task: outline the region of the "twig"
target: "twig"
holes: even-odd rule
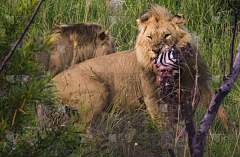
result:
[[[238,12],[237,8],[236,8],[231,4],[229,0],[228,1],[229,5],[234,9],[235,13],[235,21],[234,28],[232,28],[232,41],[230,47],[230,73],[231,75],[233,71],[232,67],[233,69],[233,56],[234,42],[236,30],[237,24],[237,18]]]
[[[13,54],[14,51],[17,46],[23,37],[29,27],[38,11],[40,7],[44,0],[41,0],[38,5],[36,9],[33,14],[28,23],[24,29],[22,33],[16,42],[13,46],[9,53],[4,60],[0,68],[0,74],[2,70],[4,66],[5,66],[7,62]]]
[[[184,153],[184,157],[186,157],[187,144],[189,143],[187,141],[188,137],[188,133],[186,136],[185,144]]]
[[[190,103],[190,101],[188,104],[184,105],[182,105],[182,113],[184,113],[185,117],[186,130],[188,133],[188,142],[190,154],[192,156],[194,152],[194,144],[196,140],[195,138],[196,132],[195,125],[193,121],[193,114],[192,107]]]
[[[226,79],[225,74],[225,61],[223,64],[223,72],[222,70],[223,74],[223,81]]]
[[[8,84],[0,93],[0,97],[1,97],[5,96],[7,92],[10,87],[10,84]]]

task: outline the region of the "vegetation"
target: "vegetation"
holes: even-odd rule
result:
[[[116,42],[117,51],[122,51],[134,48],[134,43],[136,39],[138,30],[136,20],[141,12],[147,7],[154,3],[162,5],[172,11],[172,14],[183,13],[186,20],[186,25],[193,37],[203,58],[207,64],[212,75],[213,79],[210,83],[214,89],[218,89],[222,82],[222,71],[223,63],[225,63],[227,71],[229,71],[229,51],[231,39],[231,28],[234,22],[233,13],[226,1],[222,0],[182,0],[178,1],[172,0],[127,0],[123,1],[117,0],[47,0],[42,5],[32,24],[24,37],[26,43],[22,44],[22,48],[17,48],[6,67],[2,70],[0,78],[1,90],[5,88],[10,83],[10,87],[5,96],[0,98],[0,156],[65,156],[71,152],[70,156],[166,156],[168,144],[175,148],[175,133],[173,128],[166,134],[159,133],[147,112],[143,111],[133,114],[104,114],[99,118],[97,123],[94,128],[95,137],[91,140],[82,137],[79,141],[78,134],[82,131],[79,127],[75,127],[70,119],[69,123],[64,122],[64,128],[62,121],[49,124],[43,127],[39,127],[39,122],[37,121],[36,110],[37,105],[42,104],[52,109],[53,113],[56,111],[55,104],[58,100],[48,81],[51,79],[47,74],[42,75],[41,71],[37,62],[33,55],[37,52],[43,50],[49,43],[50,36],[45,35],[52,27],[61,23],[95,22],[103,25],[105,30],[110,27],[112,39]],[[40,0],[2,0],[0,8],[0,57],[1,63],[7,55],[12,47],[12,43],[16,41]],[[239,141],[239,132],[234,132],[231,130],[225,130],[220,120],[216,118],[211,128],[211,136],[209,135],[207,141],[205,156],[240,156]],[[240,94],[240,80],[238,79],[235,83],[231,93],[224,99],[223,104],[235,122],[240,124],[239,114]],[[182,138],[176,144],[176,152],[178,156],[190,156],[187,148],[186,138]],[[195,115],[194,120],[198,126],[206,111],[200,104]],[[21,79],[30,74],[32,80],[24,84]],[[36,41],[39,35],[43,35],[45,39],[43,45]],[[238,34],[235,43],[234,53],[236,53],[236,49],[240,39],[240,34]],[[231,2],[235,7],[240,8],[240,4],[233,0]],[[16,77],[10,81],[11,76]],[[18,81],[16,76],[20,76]]]

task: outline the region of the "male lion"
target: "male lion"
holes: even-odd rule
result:
[[[115,42],[111,41],[110,30],[103,31],[101,25],[96,23],[80,23],[76,24],[62,25],[56,27],[51,30],[49,34],[57,34],[49,40],[53,42],[51,50],[54,54],[47,54],[43,52],[38,52],[36,55],[38,62],[43,64],[43,70],[51,73],[49,74],[53,77],[59,73],[74,65],[89,59],[105,55],[111,54],[116,52],[115,47]],[[38,111],[38,117],[41,118],[43,114],[43,109],[40,104]],[[43,40],[40,36],[39,40],[43,42]]]
[[[116,104],[126,110],[133,111],[144,105],[149,112],[151,117],[155,119],[160,127],[167,124],[167,117],[156,118],[156,116],[161,116],[162,112],[159,106],[159,101],[161,98],[157,91],[160,87],[156,86],[157,71],[151,59],[156,57],[160,54],[169,50],[171,46],[184,47],[190,43],[193,50],[193,57],[186,57],[186,63],[188,64],[190,71],[186,70],[181,77],[181,86],[193,88],[195,80],[196,70],[194,69],[196,48],[187,29],[184,26],[184,16],[180,14],[174,16],[165,8],[158,5],[153,5],[142,13],[137,21],[139,25],[139,31],[136,42],[135,49],[117,53],[89,60],[74,66],[67,70],[59,74],[52,79],[56,81],[56,88],[61,97],[62,103],[70,106],[80,111],[79,103],[83,101],[83,106],[86,112],[81,118],[82,121],[87,122],[92,125],[103,111],[110,107],[111,103]],[[200,100],[205,107],[208,107],[214,93],[207,83],[208,75],[208,71],[206,66],[198,54],[197,62],[198,71],[201,75],[198,79],[198,86],[200,86],[202,90]],[[221,119],[225,127],[228,128],[228,123],[233,124],[226,110],[225,110],[222,104],[219,109],[218,115]]]
[[[51,30],[49,34],[58,34],[49,40],[54,42],[51,51],[53,51],[52,56],[43,52],[39,52],[36,54],[39,63],[43,63],[44,67],[44,70],[50,72],[51,76],[53,77],[59,73],[74,65],[89,59],[105,55],[111,54],[116,52],[114,42],[111,41],[110,33],[109,29],[105,31],[102,31],[102,26],[96,23],[80,23],[76,24],[62,25],[56,27]]]

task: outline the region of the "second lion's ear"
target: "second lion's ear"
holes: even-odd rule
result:
[[[99,36],[101,40],[103,40],[107,38],[109,38],[110,34],[110,30],[108,28],[105,32],[104,30],[102,33],[101,32]]]
[[[183,14],[182,13],[178,13],[178,14],[174,16],[172,20],[173,24],[175,24],[180,25],[178,26],[184,25],[185,21],[185,18]]]

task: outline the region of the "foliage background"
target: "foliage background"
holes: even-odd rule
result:
[[[49,37],[45,36],[45,42],[41,44],[37,42],[38,35],[45,35],[51,28],[62,23],[68,24],[82,22],[94,22],[102,24],[105,30],[110,27],[112,39],[116,42],[117,51],[122,51],[134,48],[134,44],[137,34],[137,25],[136,20],[141,12],[147,7],[154,3],[162,5],[171,10],[172,14],[183,13],[186,20],[186,25],[193,37],[203,58],[208,66],[213,78],[210,84],[214,89],[218,89],[222,82],[222,71],[223,63],[226,63],[226,72],[229,71],[229,48],[232,37],[231,30],[234,20],[233,11],[225,0],[160,0],[88,0],[46,0],[42,5],[39,11],[25,36],[27,43],[20,48],[16,49],[7,66],[1,73],[0,81],[2,90],[8,83],[7,75],[21,76],[24,75],[29,75],[33,78],[31,82],[23,85],[18,80],[10,84],[10,89],[6,92],[9,93],[0,99],[0,156],[65,156],[71,149],[72,155],[85,156],[88,154],[91,156],[98,156],[102,155],[113,156],[119,154],[126,156],[156,155],[160,156],[166,153],[167,144],[175,146],[174,141],[163,141],[159,140],[166,136],[175,138],[173,130],[169,130],[169,135],[160,135],[149,118],[148,114],[144,112],[137,114],[124,116],[113,114],[103,114],[96,127],[97,133],[105,140],[85,141],[78,142],[77,138],[76,129],[70,122],[67,127],[60,127],[60,124],[54,124],[52,132],[46,130],[47,126],[40,129],[40,131],[35,127],[39,125],[36,119],[36,105],[43,104],[53,108],[54,103],[56,99],[47,82],[50,77],[43,78],[36,60],[32,55],[38,51],[42,51],[45,46],[49,44]],[[40,0],[1,0],[0,13],[0,60],[2,61],[11,49],[12,43],[16,41],[24,27],[34,11],[39,1]],[[240,151],[238,139],[240,133],[235,134],[231,131],[224,130],[221,121],[216,118],[211,128],[212,136],[208,136],[205,156],[240,156]],[[236,123],[240,123],[239,119],[240,89],[240,80],[238,79],[235,83],[231,93],[224,99],[223,104]],[[113,135],[126,134],[131,135],[131,140],[113,142],[111,145],[107,144],[110,136],[102,137],[102,135]],[[203,117],[206,109],[199,105],[194,120],[199,123]],[[177,143],[178,156],[190,155],[184,152],[185,139]],[[238,33],[235,42],[234,53],[240,40],[240,34]],[[231,3],[240,10],[240,5],[237,0],[231,0]],[[238,32],[240,29],[240,16],[238,16]],[[13,127],[11,127],[14,117],[16,111],[16,115]],[[104,124],[104,120],[108,122]],[[151,143],[155,140],[155,144]]]

